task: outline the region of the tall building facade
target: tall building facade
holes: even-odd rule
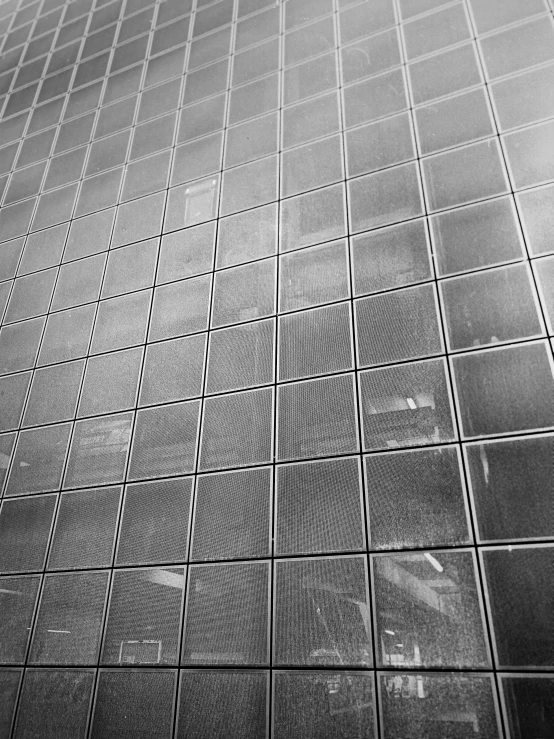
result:
[[[545,739],[554,737],[554,391],[552,333],[554,317],[554,36],[552,0],[6,0],[0,3],[0,730],[1,739],[263,739]]]

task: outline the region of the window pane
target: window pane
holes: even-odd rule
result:
[[[315,191],[283,201],[281,208],[281,234],[280,251],[286,251],[338,238],[344,235],[346,231],[345,216],[345,197],[343,185],[335,185],[331,187]]]
[[[21,663],[25,661],[26,650],[30,635],[36,599],[41,580],[40,576],[13,578],[4,577],[0,578],[0,606],[2,614],[2,620],[0,624],[0,664]],[[0,720],[0,730],[4,726]],[[2,696],[2,690],[0,686],[0,696]]]
[[[157,271],[156,283],[162,283],[185,278],[212,270],[215,234],[215,222],[205,224],[162,236],[161,246]]]
[[[511,739],[523,739],[527,736],[547,736],[554,721],[554,697],[552,677],[544,675],[536,675],[528,676],[518,675],[517,677],[503,676],[501,680],[502,690],[506,706],[506,711]]]
[[[53,495],[25,498],[18,500],[4,500],[0,512],[0,572],[12,572],[39,571],[43,568],[57,496]]]
[[[212,327],[217,327],[232,323],[236,323],[270,315],[275,311],[275,295],[276,259],[267,259],[251,264],[216,273],[213,302]]]
[[[155,341],[180,335],[202,331],[207,329],[211,281],[211,275],[199,277],[181,281],[158,287],[154,291],[154,299],[148,337],[148,341]]]
[[[139,405],[148,405],[191,398],[201,394],[202,386],[206,338],[206,334],[199,334],[193,336],[147,345],[139,401]]]
[[[396,664],[431,667],[482,667],[489,664],[484,632],[483,614],[478,592],[473,555],[467,551],[435,551],[429,552],[373,556],[375,587],[376,628],[379,635],[379,664],[386,666]]]
[[[221,268],[259,259],[273,255],[277,249],[277,204],[271,204],[219,220],[216,268]]]

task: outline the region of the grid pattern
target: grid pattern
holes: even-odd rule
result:
[[[553,320],[554,316],[554,33],[552,0],[34,0],[0,1],[0,737],[188,737],[413,739],[419,737],[524,739],[552,735],[554,716]]]

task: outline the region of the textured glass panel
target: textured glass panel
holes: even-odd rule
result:
[[[232,86],[240,85],[267,74],[277,71],[279,67],[280,47],[280,39],[274,39],[252,49],[236,55],[233,62]],[[201,42],[196,42],[204,44],[204,40]]]
[[[6,280],[15,277],[18,267],[25,240],[22,238],[7,243],[3,243],[0,249],[0,280]]]
[[[177,734],[177,739],[200,739],[205,736],[214,739],[226,739],[230,736],[240,739],[266,739],[267,676],[263,673],[245,672],[204,671],[185,671],[181,672],[181,685]]]
[[[285,65],[294,64],[310,57],[332,49],[336,46],[335,32],[333,18],[329,17],[288,33],[285,37],[284,43]]]
[[[281,554],[340,552],[358,550],[364,548],[363,517],[361,506],[359,465],[354,458],[283,466],[278,467],[277,478],[276,519],[276,553]]]
[[[275,320],[266,320],[211,332],[210,337],[210,349],[206,393],[234,390],[273,382]]]
[[[360,365],[365,366],[426,356],[439,353],[442,347],[441,335],[438,320],[436,295],[433,285],[425,285],[374,296],[359,300],[355,304],[356,324],[358,340],[358,353]]]
[[[178,134],[178,142],[187,141],[219,129],[223,128],[226,105],[226,95],[223,94],[195,104],[183,109],[181,113],[180,124]]]
[[[273,255],[277,248],[277,205],[271,204],[266,206],[248,211],[220,220],[218,230],[216,267],[221,268]]]
[[[32,367],[35,361],[36,356],[45,321],[45,317],[37,318],[10,326],[5,326],[0,329],[0,374],[5,374]]]
[[[229,55],[229,49],[231,38],[232,27],[227,27],[204,38],[192,42],[187,67],[188,71],[205,65],[218,59]]]
[[[337,93],[333,92],[284,109],[282,115],[282,136],[283,148],[294,146],[339,131],[341,127],[339,116],[339,102]]]
[[[45,576],[38,614],[33,635],[29,662],[36,664],[90,664],[97,660],[109,573],[103,572],[50,575]]]
[[[528,736],[548,736],[551,727],[554,723],[554,697],[552,677],[544,675],[535,675],[529,676],[519,675],[515,677],[509,676],[503,676],[501,682],[511,739],[524,739]]]
[[[403,547],[437,546],[470,542],[458,453],[456,447],[438,447],[434,449],[373,455],[365,457],[365,468],[371,544],[374,549],[399,549]]]
[[[352,130],[346,133],[348,176],[352,177],[403,162],[413,158],[415,153],[410,115],[407,113]]]
[[[495,105],[500,128],[504,130],[514,127],[531,123],[541,119],[554,116],[554,65],[549,65],[491,85],[490,88]]]
[[[516,215],[511,198],[502,198],[447,212],[434,217],[430,221],[438,271],[441,275],[474,269],[522,258],[522,243]]]
[[[344,103],[345,125],[348,127],[387,116],[399,111],[404,110],[407,106],[407,96],[405,80],[401,69],[397,69],[344,88]]]
[[[161,231],[161,223],[165,199],[165,191],[119,206],[113,237],[112,247],[120,246],[129,243],[158,235]]]
[[[365,739],[372,739],[376,736],[375,732],[373,706],[373,680],[371,676],[358,673],[344,672],[339,673],[327,672],[292,673],[276,672],[274,678],[275,683],[273,736],[277,739],[294,739],[301,736],[305,739],[330,739],[359,736]]]
[[[277,199],[278,195],[278,156],[273,156],[250,163],[224,172],[223,181],[223,192],[221,206],[221,215],[227,215],[242,210],[255,207]]]
[[[418,171],[416,163],[411,163],[389,169],[349,181],[349,204],[353,231],[359,231],[389,224],[423,214],[422,201]]]
[[[0,431],[4,431],[16,428],[18,428],[32,373],[28,372],[0,378]]]
[[[424,176],[431,210],[437,210],[500,194],[507,191],[507,183],[497,139],[490,139],[485,141],[423,160]]]
[[[212,222],[163,236],[159,258],[156,281],[157,283],[168,282],[188,277],[208,271],[212,268],[215,240],[215,222]]]
[[[121,179],[123,172],[123,168],[119,168],[87,179],[82,184],[75,214],[77,216],[88,214],[94,211],[114,205],[117,201]]]
[[[183,566],[165,569],[151,568],[126,571],[120,570],[114,572],[101,659],[102,664],[176,664],[178,656],[178,643],[185,578],[185,571]]]
[[[486,551],[482,554],[494,639],[496,659],[499,667],[551,667],[554,661],[554,641],[551,627],[552,619],[551,603],[554,596],[551,575],[554,551],[551,546],[519,547],[510,547]]]
[[[427,233],[424,221],[418,220],[354,237],[351,241],[353,264],[354,290],[355,295],[373,292],[426,280],[432,278]]]
[[[516,0],[471,0],[471,6],[479,34],[482,34],[495,29],[499,27],[520,21],[531,15],[545,11],[544,4],[539,0],[529,0],[529,2],[522,4]]]
[[[3,206],[0,216],[0,241],[6,241],[22,235],[26,233],[28,229],[34,209],[36,200],[32,199],[24,202],[16,204],[10,207]]]
[[[453,364],[459,398],[461,419],[464,435],[469,437],[490,434],[548,427],[554,424],[554,408],[552,404],[553,381],[552,371],[546,346],[542,342],[484,352],[467,354],[453,359]]]
[[[282,460],[318,456],[358,451],[358,439],[353,380],[351,374],[281,386],[279,390],[278,405],[278,458]]]
[[[252,563],[209,566],[194,566],[190,567],[182,664],[264,664],[268,658],[268,591],[269,567],[267,563]]]
[[[138,732],[144,733],[151,739],[170,739],[173,725],[173,708],[175,684],[175,674],[171,671],[159,670],[143,671],[102,671],[99,675],[95,707],[92,722],[91,739],[122,739],[126,736],[137,736]]]
[[[516,199],[522,218],[528,244],[532,255],[534,256],[550,252],[554,249],[551,238],[551,234],[554,227],[554,185],[539,189],[517,194]]]
[[[371,649],[371,624],[366,565],[362,557],[277,561],[275,572],[275,607],[274,660],[279,665],[361,665],[368,666],[372,664]]]
[[[9,572],[41,570],[44,562],[56,501],[56,495],[38,496],[16,500],[4,500],[0,513],[0,571]]]
[[[281,208],[281,250],[286,251],[343,236],[346,227],[345,218],[344,185],[336,185],[331,187],[316,191],[284,201]]]
[[[193,470],[195,456],[199,409],[199,400],[190,402],[138,411],[129,473],[129,479],[136,479],[187,473]]]
[[[133,407],[136,397],[143,352],[142,348],[135,348],[130,350],[92,357],[88,359],[78,411],[78,417],[87,416],[123,410]]]
[[[23,420],[23,426],[47,423],[53,423],[74,417],[84,364],[84,360],[70,363],[56,365],[48,368],[37,370],[34,375],[33,381]]]
[[[74,262],[62,265],[60,269],[52,304],[50,310],[58,310],[83,303],[97,300],[100,292],[100,287],[106,259],[104,253]]]
[[[467,40],[471,35],[463,4],[460,3],[404,25],[403,29],[406,48],[407,58],[411,59],[434,52],[457,43]]]
[[[223,138],[223,132],[218,132],[178,147],[175,151],[172,170],[171,185],[175,185],[202,177],[220,171],[221,165]]]
[[[440,443],[454,438],[452,415],[444,364],[442,360],[431,361],[407,364],[360,373],[360,388],[363,414],[364,444],[365,449],[382,449]]]
[[[6,495],[19,495],[29,492],[37,492],[55,490],[59,487],[72,424],[61,425],[22,431],[19,436],[10,474],[6,488]]]
[[[225,151],[225,168],[230,167],[262,157],[269,155],[277,151],[278,147],[278,113],[273,113],[238,125],[228,130]]]
[[[200,395],[202,388],[206,335],[201,334],[194,336],[148,345],[145,358],[139,404],[144,405],[180,400]]]
[[[155,289],[151,320],[148,337],[149,342],[207,329],[211,282],[211,275],[200,277],[181,281],[162,286]]]
[[[337,87],[338,83],[337,74],[337,64],[336,53],[334,52],[285,70],[284,77],[284,104],[287,105]]]
[[[169,174],[169,166],[172,153],[170,149],[134,162],[127,167],[123,192],[121,198],[123,200],[128,200],[151,193],[166,187]]]
[[[99,352],[108,351],[143,342],[145,338],[150,302],[152,291],[146,290],[103,301],[99,304],[92,343],[91,352]]]
[[[310,248],[288,255],[282,256],[280,260],[280,310],[285,311],[306,307],[349,297],[349,288],[347,255],[344,240],[332,244]]]
[[[208,66],[187,74],[183,103],[186,105],[224,91],[227,87],[229,60],[225,59]]]
[[[49,315],[38,359],[38,364],[42,365],[58,361],[70,360],[86,354],[91,336],[93,324],[96,312],[96,304],[88,305]]]
[[[485,641],[482,609],[478,596],[474,560],[471,552],[435,551],[429,552],[374,556],[373,561],[377,622],[376,626],[379,636],[379,660],[382,665],[399,664],[448,667],[484,666],[489,664]]]
[[[22,277],[15,280],[4,318],[4,323],[9,323],[33,317],[47,312],[53,292],[58,270],[54,268]]]
[[[29,639],[36,598],[40,584],[40,576],[12,578],[0,577],[0,606],[2,614],[2,619],[0,625],[0,664],[24,663],[27,645]],[[4,729],[0,720],[0,730]],[[0,696],[4,697],[0,689]]]
[[[545,435],[527,438],[466,446],[465,450],[467,457],[472,491],[477,520],[476,525],[481,540],[489,541],[534,538],[544,538],[552,536],[553,518],[545,515],[545,493],[552,489],[553,471],[551,461],[553,449],[553,438]]]
[[[281,317],[279,325],[279,377],[280,381],[319,374],[323,374],[350,369],[353,361],[352,352],[351,319],[349,303],[336,305]]]
[[[275,309],[275,299],[276,259],[267,259],[262,261],[216,273],[213,303],[212,326],[216,327],[231,323],[241,322],[270,315]]]
[[[200,476],[197,484],[193,542],[191,560],[202,560],[268,556],[270,529],[270,508],[272,488],[272,469],[263,468]]]
[[[550,121],[530,128],[506,135],[503,140],[507,155],[512,180],[516,189],[527,187],[550,180],[554,177],[554,147],[552,143],[554,139],[554,122]]]
[[[408,68],[414,103],[418,104],[480,84],[482,80],[473,43],[439,54],[412,64]]]
[[[141,122],[150,118],[154,117],[178,107],[178,102],[180,91],[181,79],[171,81],[150,89],[142,93],[137,117],[137,121]]]
[[[289,30],[312,20],[314,20],[321,15],[325,15],[333,11],[333,4],[332,0],[294,0],[285,6],[285,30]]]
[[[270,461],[272,452],[273,420],[273,388],[264,389],[207,398],[204,403],[204,409],[200,466],[202,470],[258,464]]]
[[[150,240],[112,251],[108,256],[106,271],[103,282],[101,297],[104,298],[149,287],[153,284],[156,264],[158,240]]]
[[[203,11],[197,11],[194,25],[193,36],[197,36],[216,29],[230,22],[233,16],[233,0],[220,0],[222,1]]]
[[[544,16],[529,22],[487,37],[480,42],[485,64],[490,79],[512,73],[533,65],[553,60],[554,29],[549,16]]]
[[[143,564],[182,561],[187,558],[188,531],[192,484],[192,478],[171,479],[128,486],[126,490],[116,558],[116,564]]]
[[[281,173],[281,191],[283,198],[306,190],[310,190],[330,184],[343,178],[343,157],[340,136],[335,136],[300,148],[284,152],[282,156]]]
[[[39,736],[44,739],[85,739],[94,675],[93,671],[65,670],[28,670],[25,675],[14,736],[18,739],[28,739]]]
[[[542,334],[529,273],[523,264],[482,272],[441,282],[441,292],[444,306],[451,349],[459,349],[538,335]]]
[[[62,494],[48,560],[48,569],[70,569],[107,566],[111,564],[121,493],[120,487],[93,489],[75,493]]]
[[[76,422],[64,482],[65,487],[84,487],[96,484],[103,484],[120,482],[123,478],[131,432],[132,414],[126,413]]]
[[[167,208],[164,224],[164,231],[168,231],[194,225],[210,220],[216,216],[218,204],[219,177],[217,176],[211,179],[198,181],[192,184],[175,188],[169,190]]]
[[[238,51],[249,46],[279,33],[280,27],[280,9],[277,7],[273,7],[260,14],[245,20],[237,24],[235,44],[235,50]],[[247,11],[250,12],[260,9],[261,0],[256,0],[255,5],[251,0],[245,0],[251,4]],[[263,0],[264,5],[273,4],[273,0],[269,3],[267,0]],[[239,8],[239,17],[246,13],[241,13],[241,8]],[[246,1],[241,0],[242,4]]]
[[[27,238],[23,255],[17,271],[18,275],[25,274],[50,267],[59,264],[64,247],[69,225],[70,224],[62,224],[38,233],[32,234]]]
[[[385,739],[408,739],[413,736],[424,737],[471,737],[475,739],[498,739],[502,736],[494,686],[490,677],[467,674],[461,675],[452,674],[438,675],[388,673],[379,675],[379,687],[382,705],[381,720]]]

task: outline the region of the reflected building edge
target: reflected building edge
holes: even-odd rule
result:
[[[553,551],[554,317],[554,155],[554,7],[549,0],[35,0],[0,0],[0,737],[62,739],[233,737],[244,739],[547,739],[554,736]]]

